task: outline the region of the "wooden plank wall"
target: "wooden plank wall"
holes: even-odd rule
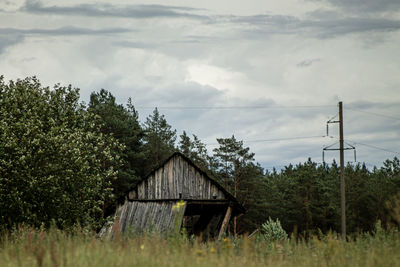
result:
[[[203,174],[199,172],[183,158],[177,155],[170,159],[164,166],[160,168],[145,180],[140,183],[137,187],[137,191],[132,191],[129,195],[131,199],[180,199],[202,199],[204,200],[215,199],[219,200],[226,199],[224,192],[219,189],[214,182],[209,179]]]
[[[145,231],[152,231],[164,233],[169,233],[174,231],[176,227],[180,228],[186,207],[186,203],[181,207],[179,211],[172,209],[176,202],[171,201],[153,202],[127,201],[117,209],[116,216],[118,218],[120,231],[122,233],[132,231],[135,233],[139,233]],[[112,225],[102,229],[100,235],[111,237],[114,235],[114,225]]]

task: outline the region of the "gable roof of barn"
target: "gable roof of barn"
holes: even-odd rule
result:
[[[172,159],[176,156],[178,156],[184,159],[190,166],[194,167],[196,171],[203,175],[206,179],[210,180],[212,184],[216,186],[219,190],[223,192],[226,197],[226,200],[228,200],[232,202],[237,210],[243,213],[245,212],[245,208],[239,203],[237,199],[220,184],[205,171],[203,170],[199,167],[189,158],[180,152],[174,152],[172,155],[165,160],[157,167],[150,172],[146,177],[141,180],[130,190],[128,191],[130,192],[136,189],[140,184],[148,179],[153,175],[161,168],[162,168]]]

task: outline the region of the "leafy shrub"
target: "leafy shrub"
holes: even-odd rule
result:
[[[282,227],[280,222],[279,219],[275,219],[277,220],[275,221],[270,218],[269,218],[267,222],[262,224],[261,227],[261,233],[265,240],[269,242],[280,241],[287,240],[288,236],[286,232]]]
[[[36,78],[28,78],[14,82],[5,83],[4,78],[0,75],[0,225],[5,228],[11,228],[19,224],[24,224],[36,227],[43,225],[49,227],[53,221],[58,227],[67,228],[79,222],[83,227],[97,222],[102,213],[102,208],[106,200],[112,198],[111,182],[117,175],[115,170],[119,160],[115,152],[122,148],[114,138],[100,133],[94,122],[94,116],[86,111],[83,105],[78,104],[79,96],[78,89],[56,85],[53,89],[43,87]]]

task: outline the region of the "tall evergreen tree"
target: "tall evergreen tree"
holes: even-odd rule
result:
[[[191,158],[192,143],[189,136],[186,133],[186,131],[183,131],[182,135],[180,135],[180,139],[178,148],[181,153],[190,158]]]
[[[155,108],[152,114],[147,117],[145,122],[143,126],[145,134],[144,137],[144,152],[146,156],[146,160],[143,166],[145,170],[143,170],[146,174],[159,165],[169,156],[175,151],[176,130],[172,130],[172,128],[167,122],[164,115],[160,114],[157,108]]]
[[[210,172],[210,168],[209,163],[210,156],[208,155],[206,146],[197,136],[193,134],[193,140],[191,140],[189,136],[186,133],[186,131],[183,131],[182,135],[180,135],[179,148],[178,146],[179,151],[192,160],[198,166],[205,171],[206,171]]]
[[[98,92],[93,92],[90,97],[90,101],[88,111],[96,115],[98,125],[100,132],[107,135],[111,135],[119,141],[124,146],[124,150],[119,154],[123,164],[118,170],[118,177],[113,183],[114,193],[119,201],[122,201],[126,193],[132,186],[138,182],[142,174],[140,171],[144,160],[142,139],[143,137],[143,131],[138,120],[138,114],[129,98],[127,107],[117,103],[114,96],[104,88]],[[113,210],[113,205],[111,205],[109,210]]]
[[[246,213],[237,218],[237,233],[241,234],[245,232],[250,233],[257,229],[260,225],[268,220],[268,216],[265,215],[268,208],[265,195],[266,191],[266,185],[264,182],[264,170],[260,165],[251,162],[240,169],[238,173],[241,181],[237,194],[237,200],[246,208]]]
[[[211,158],[208,154],[208,152],[206,146],[197,136],[193,134],[192,149],[192,157],[195,163],[201,168],[210,172],[212,172],[212,169],[210,165],[209,166],[210,158]]]
[[[346,216],[348,232],[356,232],[373,230],[375,224],[375,220],[370,220],[376,216],[377,202],[373,201],[372,190],[374,189],[369,187],[374,184],[371,181],[371,174],[367,169],[365,165],[358,164],[354,165],[348,164],[345,168],[346,190]],[[381,189],[384,185],[384,180],[380,185]]]
[[[219,142],[219,147],[214,149],[214,157],[218,160],[220,169],[219,170],[223,177],[225,184],[226,189],[233,192],[234,197],[238,197],[239,187],[241,186],[241,182],[247,178],[240,175],[242,168],[246,167],[250,162],[254,161],[254,153],[249,152],[249,147],[243,147],[243,141],[237,141],[233,134],[231,138],[221,138],[217,139],[218,144]],[[237,230],[237,220],[235,216],[234,221],[234,233],[236,236]]]
[[[334,168],[332,173],[327,165],[318,166],[310,158],[307,162],[298,164],[297,166],[289,165],[280,171],[267,174],[268,191],[266,195],[266,201],[268,206],[267,213],[272,218],[279,218],[287,231],[297,231],[302,234],[308,235],[310,231],[314,231],[318,228],[324,231],[331,230],[337,230],[339,216],[338,179],[338,167]]]
[[[239,185],[238,173],[239,169],[254,160],[254,153],[249,152],[249,147],[243,148],[243,141],[237,141],[233,134],[231,138],[217,138],[217,140],[219,147],[214,149],[214,158],[218,161],[219,167],[219,172],[223,177],[224,183],[227,190],[230,190],[231,185],[233,184],[233,192],[235,196],[236,194],[238,185]]]

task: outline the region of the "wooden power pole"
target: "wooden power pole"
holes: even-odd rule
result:
[[[343,126],[343,107],[342,102],[339,102],[339,139],[340,161],[340,184],[341,206],[341,230],[342,238],[346,239],[346,212],[345,193],[345,189],[344,168],[344,147]]]
[[[331,150],[340,150],[340,188],[341,202],[340,200],[341,208],[341,232],[342,238],[346,239],[346,212],[345,189],[344,166],[344,150],[354,150],[354,161],[356,161],[356,151],[354,146],[347,144],[347,147],[344,147],[343,121],[343,106],[342,102],[338,102],[339,110],[339,120],[334,120],[336,116],[331,119],[327,122],[327,137],[329,129],[328,125],[331,123],[339,123],[339,148],[332,148],[336,143],[323,148],[323,162],[324,160],[324,152]]]

